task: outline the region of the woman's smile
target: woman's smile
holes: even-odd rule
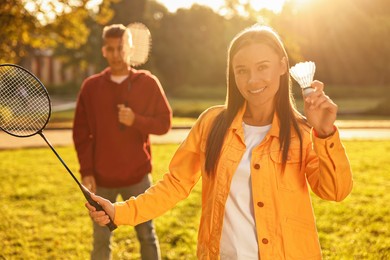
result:
[[[252,94],[256,94],[261,93],[268,87],[266,86],[264,87],[259,88],[248,90],[248,92],[250,92]]]

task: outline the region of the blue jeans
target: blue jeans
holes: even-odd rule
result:
[[[135,230],[140,244],[140,251],[142,260],[149,260],[160,259],[160,252],[158,240],[152,221],[149,221],[135,226]],[[116,201],[118,195],[122,196],[123,200],[127,200],[132,196],[136,196],[142,193],[151,186],[151,177],[148,173],[139,183],[126,187],[112,189],[97,187],[96,194],[105,198],[112,202]],[[107,227],[102,227],[93,222],[93,249],[91,253],[91,259],[96,260],[100,259],[104,260],[111,259],[111,248],[110,244],[111,240],[111,233]]]

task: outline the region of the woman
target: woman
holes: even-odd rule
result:
[[[155,185],[139,196],[121,203],[112,204],[103,198],[92,196],[108,212],[96,211],[90,204],[86,204],[94,221],[103,226],[109,222],[108,214],[117,225],[135,225],[159,216],[187,197],[198,180],[202,177],[202,212],[199,230],[197,256],[202,259],[321,259],[321,253],[309,191],[308,183],[313,192],[324,200],[342,201],[352,190],[352,175],[348,159],[340,140],[338,130],[334,125],[338,106],[323,92],[324,84],[316,80],[310,86],[316,90],[305,98],[305,119],[295,108],[291,93],[288,56],[279,37],[270,27],[254,26],[239,33],[231,43],[228,56],[227,84],[228,90],[226,106],[211,107],[201,115],[171,160],[168,173]]]

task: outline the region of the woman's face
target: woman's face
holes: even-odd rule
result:
[[[280,58],[276,52],[266,44],[254,43],[240,49],[233,57],[232,61],[232,65],[236,84],[240,92],[247,102],[249,106],[263,106],[265,105],[274,106],[274,98],[279,88],[280,76],[287,72],[286,58]]]

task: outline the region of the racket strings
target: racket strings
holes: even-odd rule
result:
[[[50,115],[50,101],[47,92],[38,80],[28,72],[18,67],[12,66],[0,66],[0,127],[9,133],[19,136],[29,136],[34,134],[41,130],[45,126]]]
[[[132,46],[126,46],[128,44],[127,37],[124,42],[125,46],[125,59],[126,63],[134,67],[140,66],[146,63],[148,59],[151,47],[151,35],[149,29],[145,25],[141,23],[136,22],[128,25],[128,29],[132,39]]]
[[[141,61],[146,60],[149,54],[150,42],[149,36],[148,35],[148,31],[144,31],[147,29],[141,28],[135,28],[132,30],[132,34],[134,38],[134,43],[133,41],[134,46],[138,46],[137,49],[135,60],[137,61]]]

